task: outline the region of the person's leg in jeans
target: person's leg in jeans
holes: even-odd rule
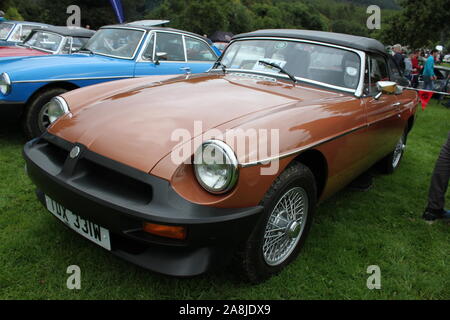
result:
[[[433,90],[433,81],[432,81],[430,76],[423,76],[424,84],[424,89],[427,90]]]
[[[412,86],[413,88],[417,88],[418,86],[418,75],[412,75],[412,81],[411,79]]]
[[[450,213],[444,209],[445,203],[445,198],[448,187],[450,176],[450,132],[449,132],[447,141],[442,148],[439,156],[432,176],[428,199],[428,205],[423,216],[423,219],[431,221],[444,218],[450,218]]]

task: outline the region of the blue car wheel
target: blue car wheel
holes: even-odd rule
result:
[[[27,138],[31,139],[39,136],[46,131],[47,128],[50,124],[47,113],[45,109],[45,106],[51,99],[68,91],[63,88],[50,88],[50,89],[43,91],[30,101],[25,110],[22,123],[24,132]]]

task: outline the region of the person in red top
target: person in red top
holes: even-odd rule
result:
[[[414,52],[411,58],[412,67],[411,76],[411,81],[412,87],[417,88],[418,84],[418,80],[420,72],[422,67],[419,64],[419,54],[420,52],[418,50]]]

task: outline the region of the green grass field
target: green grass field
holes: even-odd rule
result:
[[[17,125],[1,123],[0,140],[0,299],[450,299],[450,224],[443,222],[428,225],[420,218],[426,203],[427,190],[434,163],[450,127],[450,111],[434,102],[423,113],[420,109],[419,119],[409,138],[407,151],[399,170],[393,175],[376,175],[372,189],[367,192],[342,191],[320,205],[307,243],[299,258],[281,274],[260,285],[253,286],[240,282],[227,271],[189,279],[177,279],[151,273],[119,259],[67,229],[42,207],[35,198],[33,186],[25,174],[21,151],[24,142]],[[67,290],[66,285],[68,265],[80,265],[82,277],[82,290]],[[368,265],[378,265],[381,269],[381,290],[369,290],[366,286]]]

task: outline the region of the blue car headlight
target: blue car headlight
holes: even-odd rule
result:
[[[9,75],[6,73],[2,73],[0,76],[0,91],[3,95],[7,95],[11,90],[11,81]]]
[[[53,98],[43,107],[47,108],[48,116],[50,123],[52,123],[59,119],[61,117],[70,112],[70,110],[66,101],[61,97],[58,96]]]

